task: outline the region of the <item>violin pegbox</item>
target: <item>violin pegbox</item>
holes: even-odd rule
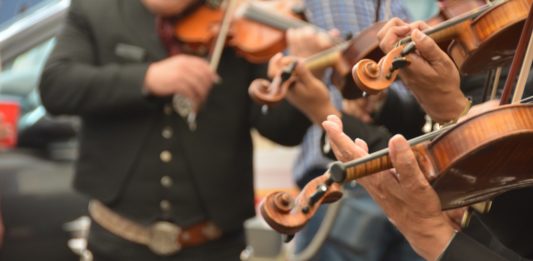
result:
[[[339,184],[332,181],[329,176],[329,172],[310,181],[302,190],[296,198],[294,198],[286,192],[275,192],[267,196],[260,204],[260,212],[263,218],[272,228],[278,232],[286,235],[290,238],[303,227],[316,212],[322,204],[335,202],[341,198],[342,194]]]

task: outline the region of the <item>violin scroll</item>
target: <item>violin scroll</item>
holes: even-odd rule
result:
[[[266,105],[270,106],[279,102],[285,97],[287,90],[280,87],[280,85],[276,84],[265,79],[254,79],[248,89],[250,97],[257,103]]]
[[[291,236],[300,230],[316,212],[322,203],[331,203],[339,200],[342,196],[340,189],[340,185],[331,179],[329,173],[323,175],[314,179],[307,184],[296,198],[291,197],[288,193],[282,192],[275,192],[267,196],[260,204],[260,211],[263,218],[272,228],[280,233]]]
[[[298,63],[294,61],[281,71],[281,73],[274,78],[272,82],[264,79],[257,79],[252,82],[249,87],[249,94],[253,100],[261,104],[269,106],[280,102],[287,94],[288,89],[291,85],[290,83],[286,83],[292,76],[295,69]]]
[[[409,63],[405,56],[404,46],[400,46],[395,48],[386,55],[377,63],[375,61],[368,59],[364,59],[356,63],[356,64],[352,69],[352,74],[354,81],[359,88],[369,94],[375,94],[387,88],[395,81],[398,74],[398,69],[408,65]]]

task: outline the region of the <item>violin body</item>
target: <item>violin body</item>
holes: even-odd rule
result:
[[[241,1],[232,21],[230,32],[227,44],[235,48],[237,53],[249,61],[255,63],[262,63],[266,62],[275,54],[286,48],[285,31],[237,15],[239,12],[244,12],[248,5],[253,3],[254,7],[266,9],[266,12],[275,12],[284,16],[296,19],[301,19],[298,15],[292,12],[293,1],[252,1],[248,3],[245,1]],[[218,33],[219,26],[224,16],[224,11],[220,8],[214,8],[204,4],[196,9],[189,15],[179,20],[175,27],[175,33],[177,38],[183,42],[187,43],[196,49],[200,46],[208,47],[211,46]]]
[[[485,70],[492,69],[510,62],[514,54],[525,19],[533,0],[510,0],[492,8],[468,23],[462,24],[462,28],[457,37],[448,48],[448,52],[459,68],[462,73],[469,74]]]
[[[443,210],[467,206],[475,203],[489,200],[505,192],[533,185],[533,104],[526,105],[512,105],[502,106],[470,118],[456,125],[431,141],[418,144],[412,148],[419,164],[430,183],[439,196]],[[340,186],[334,182],[325,192],[323,197],[313,205],[308,204],[310,196],[329,178],[336,175],[335,165],[339,166],[347,163],[335,163],[326,174],[315,179],[306,185],[298,197],[294,200],[287,194],[279,192],[267,196],[260,206],[263,217],[270,226],[281,233],[292,235],[304,226],[322,203],[329,203],[340,198]],[[392,168],[391,158],[387,155],[372,158],[359,164],[353,166],[337,168],[344,171],[342,182],[350,181]]]
[[[507,191],[533,185],[533,105],[507,105],[476,116],[457,125],[451,130],[438,137],[427,146],[428,154],[432,155],[434,172],[439,174],[436,178],[432,179],[431,184],[439,195],[443,209],[448,209],[460,207],[487,200]]]

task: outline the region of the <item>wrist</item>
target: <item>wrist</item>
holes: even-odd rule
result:
[[[440,124],[452,123],[457,121],[459,118],[467,113],[470,107],[471,103],[470,99],[466,98],[462,93],[460,94],[451,95],[448,97],[441,97],[441,99],[427,102],[421,104],[424,109],[431,117],[434,121]]]
[[[452,226],[447,223],[443,219],[436,222],[436,224],[428,226],[420,226],[425,228],[424,230],[410,235],[406,235],[406,237],[416,252],[425,259],[430,261],[439,260],[440,258],[447,248],[457,232]]]
[[[333,104],[329,103],[325,106],[316,106],[314,110],[307,115],[314,124],[318,124],[319,125],[324,121],[326,120],[329,115],[335,115],[339,117],[339,119],[342,115],[341,112],[334,107]]]

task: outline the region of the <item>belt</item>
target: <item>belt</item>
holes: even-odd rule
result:
[[[114,234],[126,240],[147,246],[150,249],[156,254],[161,255],[171,255],[176,253],[185,247],[198,246],[218,238],[222,235],[221,231],[216,225],[211,222],[204,222],[196,224],[184,229],[170,222],[164,221],[160,221],[155,223],[150,226],[144,226],[119,215],[100,202],[92,199],[89,203],[89,212],[93,220],[105,229]]]

